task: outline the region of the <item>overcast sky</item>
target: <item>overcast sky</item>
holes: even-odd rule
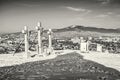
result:
[[[66,27],[72,25],[79,25],[96,27],[103,28],[120,28],[120,0],[0,0],[0,32],[12,32],[21,31],[25,25],[29,27],[29,29],[35,29],[35,25],[36,26],[38,21],[41,21],[43,26],[45,29],[52,28],[61,28]]]

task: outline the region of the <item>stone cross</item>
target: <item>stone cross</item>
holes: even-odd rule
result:
[[[41,25],[41,21],[40,23],[39,21],[36,28],[38,32],[38,54],[42,55],[42,38],[41,40],[42,36],[41,34],[43,29]]]
[[[28,41],[28,31],[27,26],[24,26],[24,30],[22,30],[22,32],[24,35],[25,41],[24,39],[25,45],[25,52],[24,57],[28,58],[28,48],[29,50]]]
[[[50,55],[52,52],[52,36],[51,38],[52,30],[50,28],[48,32],[49,38],[49,46],[48,47]]]

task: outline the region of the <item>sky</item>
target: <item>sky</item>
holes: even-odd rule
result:
[[[37,22],[41,22],[43,27],[46,29],[52,28],[50,29],[57,28],[63,28],[72,25],[81,25],[89,27],[107,28],[111,28],[115,29],[116,28],[120,28],[120,0],[0,0],[0,33],[7,32],[16,32],[21,31],[24,27],[25,26],[29,26],[27,27],[31,30],[35,30],[36,25],[37,27]]]

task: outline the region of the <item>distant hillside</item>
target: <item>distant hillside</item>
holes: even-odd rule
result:
[[[53,31],[53,37],[58,38],[68,38],[66,39],[70,38],[75,37],[80,37],[81,36],[86,37],[91,36],[92,37],[107,36],[120,36],[120,28],[118,29],[110,29],[100,28],[90,27],[86,27],[77,25],[75,26],[70,26],[63,28],[59,29],[55,29],[51,30]],[[17,33],[8,33],[8,35],[11,34],[9,35],[13,34],[17,36],[23,33],[19,32],[15,32]],[[49,30],[44,30],[43,35],[47,37],[48,37],[47,32]],[[31,31],[33,35],[36,35],[36,31],[32,30]]]
[[[59,29],[55,29],[53,30],[54,34],[54,37],[58,37],[59,39],[59,37],[64,38],[78,37],[77,36],[79,37],[82,36],[86,37],[90,36],[94,37],[105,36],[119,36],[120,34],[120,29],[106,29],[102,28],[88,27],[81,26],[77,25],[78,26],[71,26],[64,28]]]
[[[56,32],[60,32],[69,31],[90,31],[94,32],[107,33],[120,33],[120,28],[118,29],[108,29],[102,28],[90,27],[86,27],[77,25],[75,26],[70,26],[65,28],[57,29],[53,30]]]

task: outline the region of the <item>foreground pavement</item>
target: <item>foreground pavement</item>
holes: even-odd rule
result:
[[[42,57],[37,57],[29,58],[27,59],[23,57],[23,54],[25,53],[21,53],[15,54],[13,57],[13,54],[0,54],[0,67],[8,66],[17,65],[28,62],[40,61],[49,59],[53,59],[57,57],[57,55],[62,55],[72,53],[70,52],[74,52],[78,53],[83,56],[84,59],[90,60],[98,63],[103,65],[107,67],[113,68],[119,71],[120,71],[120,54],[110,54],[106,53],[94,52],[84,53],[80,53],[80,51],[78,50],[58,50],[54,52],[59,53],[56,55],[50,55],[52,56]],[[32,53],[35,54],[35,52]]]
[[[93,61],[84,59],[82,55],[79,54],[72,50],[73,51],[69,51],[65,50],[64,52],[62,51],[57,51],[57,53],[55,54],[59,55],[55,58],[47,60],[30,62],[25,63],[18,65],[11,66],[7,67],[0,67],[0,80],[120,80],[120,72],[114,69],[106,67],[105,66],[100,64]],[[69,54],[64,54],[67,53]],[[62,54],[64,55],[61,55]]]
[[[84,59],[90,60],[98,63],[103,65],[107,67],[113,68],[119,71],[120,71],[120,54],[116,54],[104,53],[96,52],[82,53],[78,52],[82,55],[83,55]]]
[[[20,53],[16,53],[13,57],[13,54],[0,54],[0,67],[10,66],[17,65],[18,65],[29,62],[40,61],[45,60],[52,59],[57,57],[57,55],[41,56],[37,56],[39,55],[36,56],[34,56],[34,55],[36,55],[36,53],[38,52],[31,52],[31,53],[34,57],[25,58],[23,54],[25,53],[23,52]]]

